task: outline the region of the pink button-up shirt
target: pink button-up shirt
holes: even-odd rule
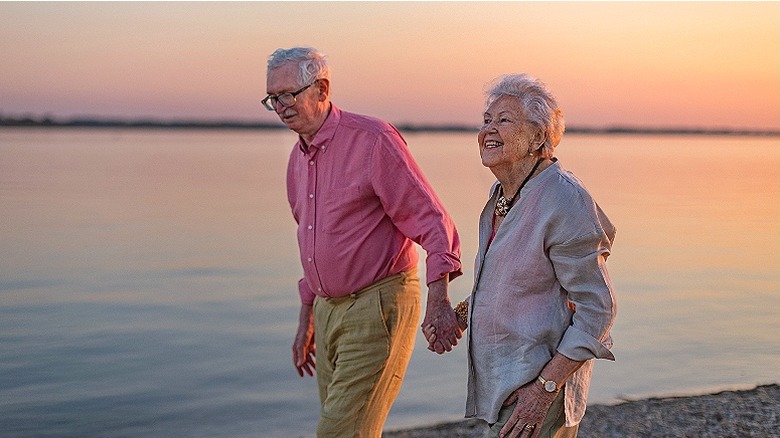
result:
[[[460,259],[460,243],[454,223],[411,155],[402,136],[393,126],[378,119],[342,111],[333,104],[330,114],[307,149],[299,139],[290,155],[287,176],[288,199],[298,227],[297,235],[304,276],[298,283],[302,304],[312,304],[315,296],[336,297],[348,295],[389,276],[417,267],[418,257],[414,243],[420,244],[426,252],[426,284],[450,274],[450,280],[462,274]]]

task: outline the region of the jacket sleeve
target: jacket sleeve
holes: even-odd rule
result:
[[[606,260],[610,253],[611,239],[603,229],[596,227],[596,229],[562,244],[553,246],[550,250],[550,257],[560,284],[567,291],[569,300],[574,304],[575,308],[571,324],[566,331],[558,347],[559,352],[572,360],[583,361],[596,358],[614,360],[614,356],[610,350],[612,346],[610,331],[616,316],[616,305],[613,288],[606,266]]]

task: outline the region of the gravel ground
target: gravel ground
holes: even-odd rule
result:
[[[744,391],[726,391],[715,394],[685,397],[657,398],[626,402],[615,405],[589,405],[579,430],[579,438],[654,438],[658,437],[681,438],[738,438],[747,437],[780,438],[780,385],[771,384]],[[472,420],[465,420],[461,422],[442,424],[430,427],[398,431],[388,431],[383,434],[383,438],[483,438],[485,431],[484,423]]]

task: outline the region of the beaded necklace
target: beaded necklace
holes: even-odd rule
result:
[[[511,198],[507,200],[504,196],[503,187],[500,187],[501,192],[499,197],[496,203],[495,210],[495,214],[499,216],[506,216],[514,204],[515,199],[519,194],[522,189],[525,185],[530,179],[537,169],[540,164],[544,161],[544,158],[540,158],[536,163],[529,174],[528,174],[515,193]]]

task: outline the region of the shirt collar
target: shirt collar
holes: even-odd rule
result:
[[[330,112],[324,123],[317,132],[309,147],[308,153],[304,146],[304,141],[299,137],[297,144],[298,148],[305,154],[311,153],[313,148],[320,149],[330,143],[334,136],[341,118],[341,110],[333,104],[331,104]]]

